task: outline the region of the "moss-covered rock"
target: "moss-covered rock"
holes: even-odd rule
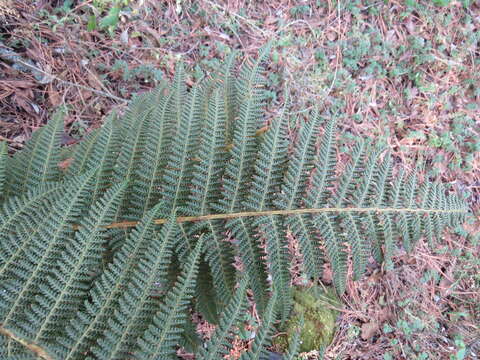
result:
[[[340,308],[341,303],[334,290],[330,288],[324,289],[318,286],[308,288],[301,287],[294,290],[294,304],[291,317],[280,330],[283,334],[274,338],[274,344],[277,349],[283,352],[287,351],[290,343],[293,339],[294,335],[298,330],[303,318],[303,326],[301,326],[300,343],[300,352],[307,352],[320,349],[321,347],[326,346],[332,341],[335,331],[335,322],[339,312],[330,307]]]

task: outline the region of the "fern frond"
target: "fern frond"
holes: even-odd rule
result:
[[[32,334],[23,327],[25,323],[24,313],[32,302],[36,293],[45,285],[45,279],[55,267],[61,253],[73,232],[73,224],[77,222],[89,200],[89,191],[96,174],[94,170],[77,179],[66,189],[63,197],[50,209],[50,213],[38,227],[21,252],[14,255],[15,259],[10,258],[7,262],[9,266],[6,266],[0,275],[2,282],[0,286],[0,321],[4,327],[21,334],[27,338],[31,338]]]
[[[238,109],[236,83],[235,70],[237,54],[234,50],[227,58],[223,66],[220,71],[221,91],[226,111],[226,117],[225,136],[227,144],[231,144],[233,133],[233,126]]]
[[[239,109],[238,120],[234,123],[233,136],[233,146],[231,150],[231,159],[228,163],[225,169],[225,173],[222,196],[218,204],[217,209],[222,212],[232,212],[239,209],[246,196],[248,190],[248,186],[253,170],[253,162],[256,155],[257,143],[255,137],[256,132],[260,122],[262,110],[264,106],[265,92],[262,87],[265,82],[262,63],[267,55],[265,50],[252,65],[245,63],[240,73],[236,83],[237,87]]]
[[[344,169],[337,168],[336,123],[333,119],[323,122],[317,112],[301,123],[295,143],[290,149],[288,106],[266,126],[262,113],[266,100],[264,62],[269,52],[269,43],[256,61],[246,61],[236,77],[234,55],[229,57],[225,66],[187,90],[183,65],[179,64],[172,84],[134,98],[122,118],[110,117],[80,144],[67,150],[59,145],[63,122],[57,115],[46,127],[34,133],[26,148],[9,158],[4,144],[0,144],[0,186],[2,206],[0,210],[0,333],[8,338],[7,345],[14,357],[18,346],[41,351],[45,360],[115,359],[174,359],[177,347],[190,344],[194,350],[199,340],[191,336],[193,324],[187,319],[194,309],[218,327],[205,349],[195,350],[197,358],[217,360],[227,354],[246,310],[246,288],[251,288],[256,308],[263,318],[251,351],[242,355],[244,359],[262,357],[278,312],[284,322],[292,305],[289,239],[298,242],[303,261],[301,265],[310,278],[319,279],[326,258],[332,265],[334,286],[341,295],[346,288],[347,258],[351,255],[355,280],[364,273],[370,254],[392,268],[392,257],[401,240],[408,252],[423,235],[433,244],[446,226],[457,226],[469,212],[464,200],[438,182],[418,181],[419,167],[409,174],[394,171],[390,154],[363,139],[354,146]],[[59,172],[58,159],[74,159],[67,171]],[[298,351],[294,343],[289,357]],[[234,290],[237,279],[241,278],[239,289]]]
[[[131,198],[132,208],[129,213],[134,218],[142,218],[159,200],[161,196],[161,180],[168,157],[169,147],[172,142],[173,134],[171,129],[172,125],[169,118],[169,103],[171,96],[164,95],[165,89],[161,87],[155,90],[155,106],[150,115],[149,126],[146,137],[145,151],[142,153],[141,164],[136,170],[135,177],[131,192]]]
[[[238,252],[246,271],[257,307],[260,312],[264,311],[268,300],[267,299],[268,286],[267,281],[268,274],[266,269],[266,265],[263,260],[266,255],[254,233],[254,228],[250,222],[244,218],[239,218],[227,222],[226,227],[231,231],[234,238],[238,243]]]
[[[38,295],[27,310],[25,315],[26,323],[21,324],[22,329],[27,333],[34,343],[50,340],[67,325],[68,321],[80,307],[88,289],[87,284],[93,279],[93,271],[97,269],[102,259],[105,225],[112,221],[115,212],[120,203],[126,187],[126,182],[113,187],[95,204],[87,217],[82,220],[80,230],[75,234],[75,238],[68,242],[58,261],[57,270],[47,276],[45,283],[41,284]]]
[[[189,187],[192,177],[192,158],[194,157],[200,133],[201,123],[201,107],[204,88],[200,85],[196,85],[187,96],[187,100],[184,106],[180,122],[175,136],[176,140],[172,145],[172,152],[168,160],[163,179],[163,200],[167,208],[172,209],[179,207],[184,206],[188,197]]]
[[[46,182],[58,181],[60,178],[60,170],[58,166],[60,159],[60,149],[61,135],[63,131],[64,117],[64,111],[61,109],[53,114],[52,119],[48,122],[46,126],[36,131],[28,142],[23,150],[15,154],[12,161],[9,179],[12,192],[18,194]]]
[[[208,214],[211,210],[211,204],[218,200],[221,185],[220,181],[223,174],[224,164],[227,158],[225,137],[226,119],[225,104],[221,93],[217,90],[210,99],[208,110],[208,116],[205,120],[205,126],[203,127],[198,154],[199,161],[193,165],[194,168],[192,176],[192,187],[187,206],[184,211],[190,215],[201,215]]]
[[[24,244],[22,240],[27,239],[16,235],[16,228],[21,225],[27,232],[32,232],[36,226],[40,224],[49,213],[52,205],[62,196],[66,186],[61,184],[55,183],[30,190],[26,194],[15,197],[8,198],[3,205],[0,214],[0,274],[2,274],[9,259],[17,259],[14,255]],[[32,213],[39,215],[32,218]]]
[[[101,134],[101,129],[95,129],[84,137],[77,147],[73,153],[73,158],[71,163],[67,169],[66,175],[68,176],[80,175],[89,169],[89,163],[98,145],[97,143],[99,135]]]
[[[82,354],[89,349],[93,342],[107,327],[107,320],[119,306],[119,300],[124,292],[124,288],[131,280],[137,265],[145,254],[150,244],[154,229],[153,220],[162,209],[160,205],[151,210],[141,222],[130,234],[125,242],[115,255],[113,260],[95,281],[87,296],[90,300],[84,304],[84,308],[79,310],[71,320],[64,333],[56,339],[55,351],[62,360],[83,359]]]
[[[278,299],[282,321],[286,321],[290,312],[292,303],[293,303],[290,273],[290,255],[288,251],[288,245],[286,237],[286,227],[281,217],[269,216],[259,218],[257,223],[260,227],[265,239],[267,256],[270,269],[269,269],[272,276],[273,290],[278,293],[279,299]]]
[[[246,307],[246,288],[248,284],[248,280],[245,276],[240,282],[240,283],[224,312],[215,331],[210,340],[206,343],[205,348],[200,350],[199,355],[199,360],[215,360],[221,358],[226,355],[231,347],[232,333],[234,331],[233,327],[237,325],[242,317],[245,315]]]
[[[327,255],[331,264],[333,272],[333,281],[336,289],[339,294],[343,294],[346,286],[347,264],[347,258],[344,245],[343,246],[344,239],[341,232],[336,227],[336,217],[325,213],[314,215],[313,220],[315,225],[322,237]]]
[[[234,285],[236,278],[235,274],[233,249],[228,241],[226,241],[226,237],[222,230],[222,224],[217,221],[208,221],[206,226],[207,232],[206,236],[206,241],[209,245],[205,252],[205,258],[208,262],[212,271],[212,275],[214,280],[214,285],[217,296],[220,301],[219,304],[221,308],[226,304],[232,295]]]
[[[136,340],[145,330],[159,305],[157,299],[150,297],[158,287],[166,287],[165,280],[171,255],[171,248],[178,229],[173,215],[149,245],[149,251],[133,272],[132,277],[119,301],[119,307],[108,321],[108,327],[97,341],[97,345],[92,348],[92,352],[101,359],[124,359],[131,351]],[[161,205],[157,205],[154,211]]]
[[[255,339],[250,350],[249,350],[241,355],[240,360],[261,360],[267,358],[268,352],[266,349],[270,344],[272,334],[274,329],[274,325],[278,314],[277,301],[277,293],[274,293],[272,297],[269,302],[265,311],[262,315],[262,323],[260,327],[256,333]]]
[[[198,271],[198,265],[204,245],[204,238],[200,237],[195,248],[189,256],[186,262],[182,274],[178,277],[177,282],[173,289],[168,293],[164,302],[155,316],[152,323],[142,336],[138,341],[138,349],[135,353],[136,356],[145,359],[151,359],[160,360],[172,357],[176,352],[175,347],[178,343],[180,339],[181,326],[184,324],[186,316],[186,308],[194,292],[195,282]]]
[[[6,177],[6,169],[8,157],[8,149],[7,144],[5,141],[1,141],[0,144],[0,203],[4,200],[6,193],[5,189]]]

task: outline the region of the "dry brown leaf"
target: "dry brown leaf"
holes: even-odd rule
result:
[[[58,163],[58,167],[63,171],[66,171],[73,161],[73,158],[68,158]]]
[[[367,340],[371,338],[379,329],[379,324],[375,321],[370,321],[372,322],[365,323],[362,325],[361,330],[361,336],[363,340]]]

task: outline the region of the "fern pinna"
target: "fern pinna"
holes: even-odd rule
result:
[[[394,168],[390,154],[366,141],[357,142],[349,155],[349,161],[341,170],[337,168],[336,119],[325,120],[316,112],[308,120],[294,119],[301,124],[293,142],[287,105],[267,124],[263,116],[266,98],[264,66],[269,49],[265,47],[256,60],[247,60],[236,74],[235,55],[230,56],[223,68],[189,88],[185,84],[185,70],[180,63],[172,84],[164,83],[152,92],[136,96],[123,116],[113,115],[68,152],[61,148],[62,115],[59,111],[45,127],[37,131],[23,150],[9,157],[5,143],[0,145],[0,183],[2,208],[0,219],[0,351],[1,358],[86,359],[174,359],[179,344],[197,344],[190,314],[195,310],[217,326],[214,338],[195,351],[198,359],[218,359],[229,351],[230,342],[242,321],[250,288],[263,324],[245,359],[261,359],[269,342],[276,320],[287,320],[292,303],[290,267],[293,258],[288,249],[287,232],[299,243],[305,274],[318,281],[325,263],[331,263],[334,285],[339,293],[344,292],[350,256],[355,279],[363,275],[370,255],[392,267],[391,255],[399,245],[410,251],[422,235],[431,242],[440,237],[445,226],[458,224],[468,212],[461,198],[439,182],[419,181],[416,170],[410,173]],[[64,172],[57,165],[67,155],[72,163]],[[297,347],[293,345],[288,357],[293,358]]]

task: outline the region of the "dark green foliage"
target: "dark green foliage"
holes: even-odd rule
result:
[[[53,116],[47,125],[34,133],[32,138],[23,150],[15,154],[8,168],[8,176],[12,195],[24,192],[36,185],[61,179],[60,178],[60,170],[58,164],[60,160],[60,150],[61,136],[63,131],[64,115],[63,111],[59,110]]]
[[[240,282],[239,286],[236,290],[234,295],[225,309],[216,330],[207,343],[204,349],[200,349],[198,356],[199,360],[213,360],[223,358],[229,351],[232,347],[232,341],[237,330],[235,328],[245,315],[247,306],[246,293],[246,288],[248,284],[248,278],[244,277]]]
[[[3,142],[0,142],[0,202],[2,201],[5,196],[4,196],[6,176],[6,170],[8,157],[7,154],[7,146],[6,142],[1,141]]]
[[[267,306],[266,310],[262,315],[262,320],[263,322],[261,326],[257,331],[252,347],[250,351],[242,354],[241,360],[259,360],[264,359],[268,357],[268,352],[264,349],[270,345],[271,337],[274,330],[274,323],[275,323],[278,311],[277,304],[277,294],[275,294],[270,300]]]
[[[45,127],[35,132],[24,149],[9,158],[5,144],[0,144],[0,329],[9,357],[27,356],[22,348],[39,347],[49,359],[67,360],[86,359],[173,359],[181,343],[195,351],[199,359],[221,359],[229,350],[233,337],[241,329],[250,288],[262,324],[249,352],[242,359],[260,359],[269,343],[275,321],[288,319],[292,303],[289,239],[297,241],[307,277],[319,280],[325,263],[331,263],[334,284],[339,294],[345,290],[348,261],[351,257],[355,279],[364,274],[370,255],[392,267],[392,256],[399,245],[410,251],[423,235],[431,242],[441,237],[443,228],[461,222],[467,211],[461,199],[440,183],[418,182],[417,172],[396,171],[389,154],[364,140],[355,145],[344,168],[337,167],[336,120],[325,120],[316,112],[306,120],[299,120],[300,129],[289,129],[288,105],[267,124],[263,117],[266,96],[264,63],[270,50],[266,46],[256,60],[247,60],[237,75],[234,55],[230,56],[221,70],[187,89],[184,68],[179,64],[173,82],[135,97],[123,116],[110,115],[101,126],[68,152],[59,147],[64,121],[59,111]],[[194,310],[218,327],[205,347],[195,335],[190,315]],[[66,172],[57,165],[64,155],[73,159]],[[298,352],[293,343],[290,358]]]

